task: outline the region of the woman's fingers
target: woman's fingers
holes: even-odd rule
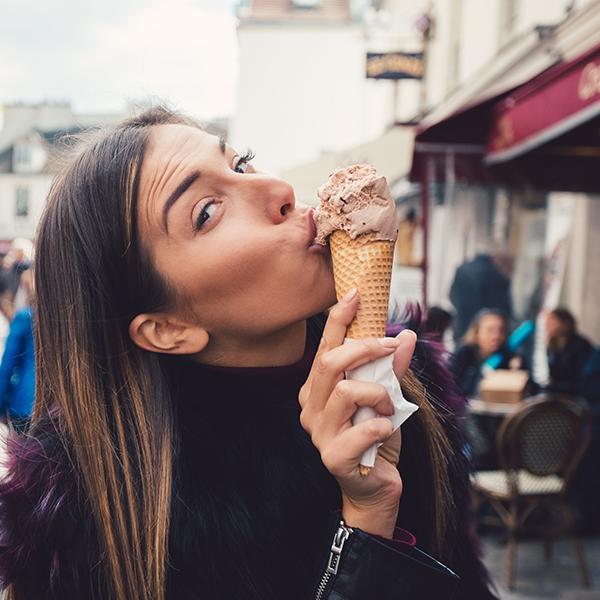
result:
[[[323,332],[320,344],[317,353],[317,357],[322,353],[326,352],[342,344],[348,327],[355,315],[358,307],[358,291],[354,287],[330,310]]]
[[[366,338],[359,340],[355,340],[350,343],[334,348],[322,356],[326,361],[327,367],[340,372],[350,370],[384,356],[394,353],[399,347],[405,343],[404,339],[396,338]]]
[[[404,330],[395,338],[398,342],[398,346],[394,353],[393,364],[393,368],[397,378],[401,380],[407,371],[414,353],[417,339],[416,333],[411,330]]]
[[[349,344],[342,345],[317,355],[314,361],[306,388],[301,393],[301,405],[306,409],[306,404],[310,403],[310,409],[317,411],[322,410],[337,383],[343,379],[345,371],[352,369],[381,357],[393,354],[399,342],[394,338],[385,338],[381,340],[374,338],[361,340],[357,340]],[[306,401],[309,395],[311,400]],[[310,394],[305,393],[310,389]]]
[[[335,437],[320,454],[324,465],[335,477],[342,478],[348,476],[357,469],[360,459],[364,452],[374,444],[387,440],[394,433],[391,421],[384,417],[378,417],[350,427]]]
[[[400,426],[378,449],[378,455],[391,464],[397,465],[399,461],[402,441]]]
[[[326,405],[322,414],[321,424],[324,435],[336,435],[350,420],[359,406],[367,406],[373,408],[379,415],[390,417],[394,412],[394,407],[386,388],[379,383],[343,380],[337,383]]]

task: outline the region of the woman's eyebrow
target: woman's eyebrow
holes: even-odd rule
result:
[[[200,171],[194,171],[185,177],[171,194],[166,201],[162,211],[163,225],[164,229],[168,234],[168,212],[174,204],[179,198],[200,176]]]
[[[226,152],[226,142],[225,138],[221,136],[220,138],[219,136],[219,147],[221,151],[221,152],[224,156]]]

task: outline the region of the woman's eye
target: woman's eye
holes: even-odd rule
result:
[[[246,173],[248,168],[248,163],[242,162],[241,160],[236,164],[235,171],[235,172],[240,173]]]
[[[204,225],[215,213],[217,209],[216,203],[213,199],[204,206],[198,215],[195,224],[195,228],[198,232]]]
[[[251,166],[250,163],[255,156],[255,154],[249,149],[245,154],[236,159],[234,170],[237,173],[243,174],[248,172],[249,167],[252,168],[252,164]]]

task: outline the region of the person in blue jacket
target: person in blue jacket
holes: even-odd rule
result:
[[[14,429],[21,431],[25,429],[32,413],[33,409],[35,386],[35,370],[34,349],[32,329],[32,304],[17,312],[11,324],[0,366],[0,414],[7,414]],[[28,288],[29,277],[22,283]]]

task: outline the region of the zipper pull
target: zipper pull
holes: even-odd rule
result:
[[[333,540],[326,570],[327,573],[335,575],[338,571],[340,561],[340,557],[345,543],[353,531],[351,528],[346,527],[343,519],[340,523]]]

